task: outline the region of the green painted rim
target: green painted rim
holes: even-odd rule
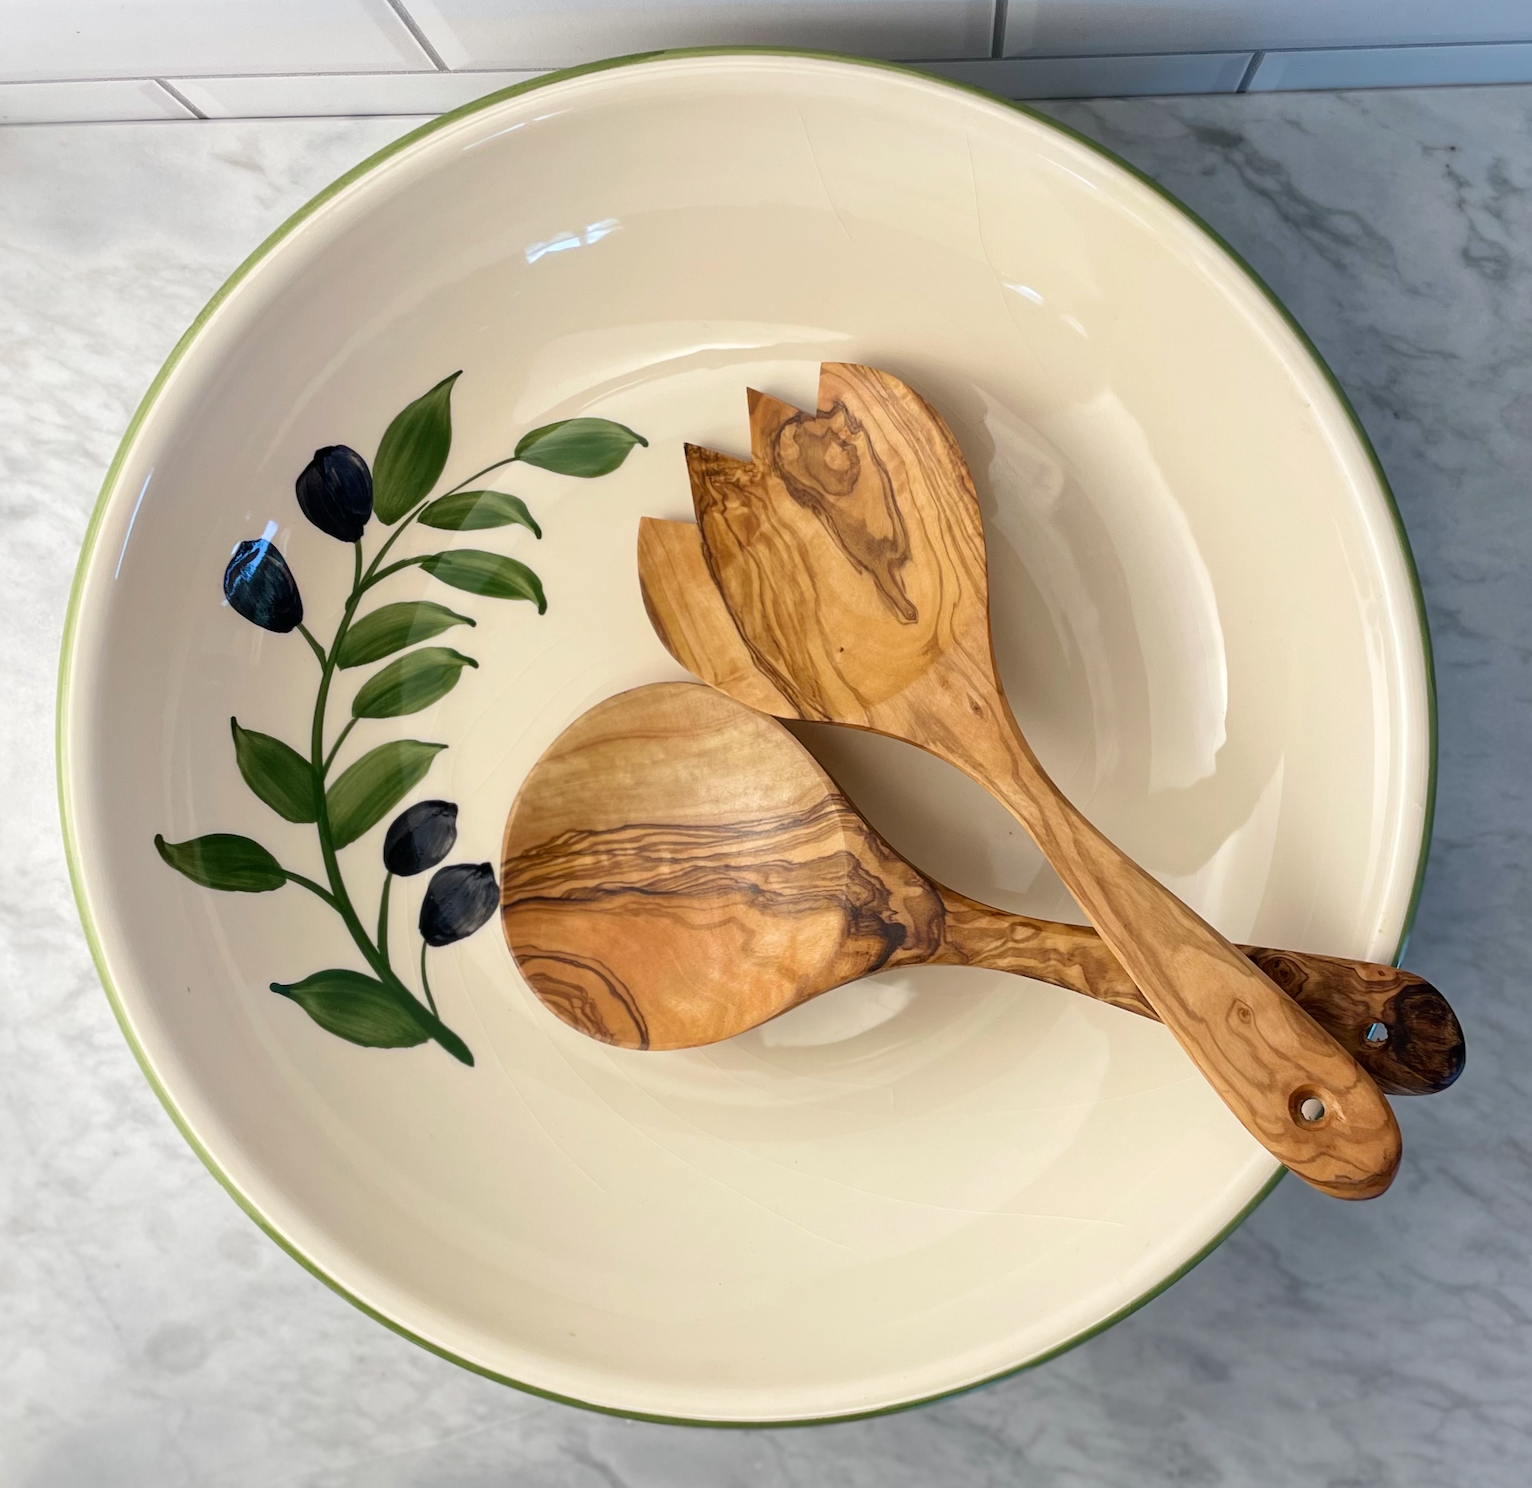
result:
[[[1029,107],[974,87],[899,64],[827,52],[767,47],[721,47],[659,51],[609,59],[552,73],[494,92],[434,119],[390,143],[339,177],[278,227],[236,268],[183,334],[155,376],[132,417],[107,472],[84,537],[65,618],[57,694],[56,737],[57,784],[65,850],[72,887],[92,958],[120,1027],[145,1076],[185,1140],[242,1210],[303,1268],[366,1315],[432,1353],[474,1373],[539,1397],[616,1417],[666,1424],[732,1429],[762,1429],[848,1422],[890,1415],[963,1394],[1046,1363],[1122,1321],[1178,1281],[1226,1240],[1274,1189],[1287,1170],[1280,1168],[1249,1204],[1191,1259],[1128,1305],[1039,1356],[966,1385],[894,1405],[859,1412],[771,1421],[728,1421],[666,1416],[608,1407],[552,1392],[495,1372],[422,1338],[367,1304],[315,1264],[268,1221],[195,1136],[168,1090],[161,1083],[129,1020],[118,990],[112,983],[88,900],[65,767],[76,634],[83,588],[113,486],[142,425],[171,374],[219,307],[264,258],[318,209],[379,166],[445,126],[511,98],[579,76],[656,61],[725,56],[779,56],[826,61],[894,72],[966,93],[1023,114],[1093,150],[1158,195],[1204,232],[1256,285],[1316,363],[1348,419],[1386,499],[1414,595],[1426,681],[1429,741],[1427,795],[1416,874],[1394,962],[1401,960],[1419,907],[1434,822],[1438,756],[1437,708],[1432,644],[1418,571],[1397,501],[1373,446],[1343,388],[1311,339],[1260,275],[1206,222],[1152,179],[1099,143]]]

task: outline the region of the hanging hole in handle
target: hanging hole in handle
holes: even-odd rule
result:
[[[1371,1047],[1378,1048],[1387,1043],[1389,1038],[1389,1028],[1381,1022],[1375,1020],[1365,1028],[1363,1035],[1365,1043]]]
[[[1293,1119],[1303,1126],[1314,1127],[1324,1123],[1328,1115],[1327,1105],[1320,1092],[1312,1087],[1305,1087],[1294,1091],[1290,1098],[1289,1106]]]
[[[1298,1113],[1305,1122],[1313,1124],[1322,1120],[1326,1113],[1326,1108],[1323,1102],[1316,1097],[1310,1097],[1301,1102]]]

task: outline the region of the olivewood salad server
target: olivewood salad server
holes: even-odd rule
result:
[[[806,413],[754,391],[749,392],[752,460],[745,462],[689,445],[686,452],[704,570],[764,687],[751,680],[737,696],[779,715],[869,728],[917,744],[962,769],[994,794],[1025,826],[1147,1000],[1243,1124],[1272,1154],[1309,1183],[1337,1197],[1368,1198],[1385,1191],[1399,1165],[1401,1136],[1387,1101],[1354,1060],[1245,956],[1097,830],[1048,777],[1017,726],[995,670],[990,642],[984,536],[974,487],[957,443],[941,417],[907,385],[872,367],[827,363],[821,367],[818,413]],[[650,561],[667,540],[646,523],[638,555],[647,604],[664,639],[668,614],[700,602],[691,591],[666,597],[677,565]],[[703,650],[697,675],[726,690],[739,662],[738,643],[725,646],[724,671],[715,672]],[[703,582],[689,558],[682,561],[688,587]]]
[[[1033,977],[1153,1019],[1155,1013],[1093,929],[1004,913],[957,894],[913,868],[870,827],[803,745],[777,721],[694,682],[642,686],[609,699],[582,715],[550,746],[525,780],[506,822],[501,921],[517,964],[540,1001],[573,1028],[620,1048],[662,1050],[704,1045],[744,1032],[834,987],[881,970],[924,964],[973,965]],[[1304,953],[1242,949],[1357,1058],[1383,1089],[1400,1094],[1432,1093],[1452,1083],[1462,1066],[1462,1035],[1451,1009],[1430,983],[1392,967]]]

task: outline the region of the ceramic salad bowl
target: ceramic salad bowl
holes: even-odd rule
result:
[[[633,557],[639,517],[690,515],[683,441],[746,454],[745,387],[811,407],[820,361],[871,362],[916,386],[951,423],[978,482],[988,534],[997,661],[1021,722],[1052,775],[1105,831],[1232,938],[1386,960],[1401,948],[1429,825],[1432,731],[1428,650],[1408,552],[1378,466],[1323,364],[1246,268],[1175,204],[1103,152],[1025,111],[900,68],[779,52],[646,57],[548,77],[441,118],[355,169],[263,244],[187,333],[146,397],[111,470],[84,549],[65,642],[59,718],[62,807],[80,907],[110,998],[144,1069],[191,1143],[251,1215],[317,1274],[390,1325],[474,1369],[559,1397],[632,1414],[706,1421],[791,1421],[876,1412],[974,1384],[1075,1343],[1152,1295],[1229,1232],[1279,1175],[1161,1028],[1064,992],[973,969],[923,968],[849,986],[721,1046],[657,1055],[604,1048],[552,1018],[521,983],[492,915],[506,810],[538,754],[584,709],[625,687],[680,676],[646,622]],[[806,729],[803,736],[894,846],[964,893],[1038,916],[1075,917],[1068,896],[1003,811],[948,767],[885,738]]]

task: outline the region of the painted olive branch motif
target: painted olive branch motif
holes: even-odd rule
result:
[[[166,864],[203,887],[229,892],[270,892],[294,882],[336,911],[369,970],[326,969],[292,984],[270,983],[270,990],[297,1003],[321,1028],[366,1047],[410,1047],[432,1039],[465,1065],[475,1063],[467,1044],[441,1020],[427,977],[426,952],[467,938],[490,919],[499,903],[499,891],[492,863],[440,865],[456,844],[458,806],[442,799],[416,802],[392,819],[381,846],[385,873],[374,934],[365,927],[343,877],[338,855],[378,824],[424,777],[446,744],[397,738],[371,748],[330,779],[342,748],[358,723],[418,713],[447,695],[476,660],[446,645],[418,646],[450,629],[477,624],[472,618],[432,601],[391,602],[358,616],[361,600],[391,575],[416,567],[451,588],[484,597],[532,602],[541,615],[548,606],[539,576],[522,561],[491,551],[457,548],[384,562],[411,524],[454,533],[521,525],[541,540],[541,529],[521,498],[474,484],[514,462],[584,479],[610,474],[646,439],[621,424],[589,416],[556,422],[525,433],[511,454],[433,497],[451,448],[451,395],[457,372],[405,407],[387,426],[372,465],[345,444],[319,448],[294,485],[302,515],[329,537],[354,545],[353,582],[328,647],[305,626],[301,592],[287,561],[267,535],[238,543],[223,576],[224,597],[238,616],[275,634],[299,632],[320,669],[306,755],[283,740],[230,722],[237,768],[254,795],[286,821],[315,827],[324,869],[323,884],[286,868],[264,846],[248,837],[220,832],[173,844],[156,834],[154,845]],[[389,958],[388,915],[394,880],[433,870],[418,914],[420,998],[406,984]],[[357,690],[346,724],[327,742],[328,700],[336,672],[385,661]],[[368,562],[362,540],[372,518],[392,530]]]

